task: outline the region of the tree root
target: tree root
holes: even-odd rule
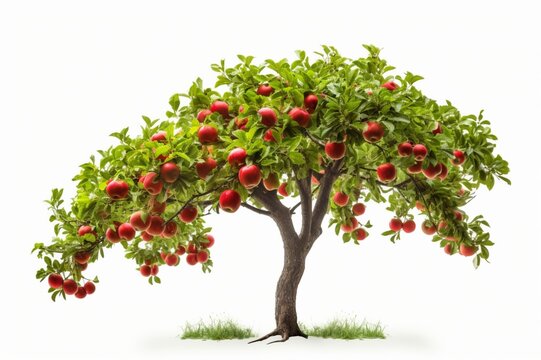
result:
[[[303,332],[299,330],[298,333],[293,334],[295,335],[289,335],[291,334],[287,331],[282,331],[278,329],[276,329],[271,332],[257,339],[251,341],[247,344],[251,344],[257,342],[263,341],[273,336],[280,335],[282,336],[282,339],[272,341],[268,343],[267,344],[267,345],[275,343],[286,342],[292,336],[298,336],[302,337],[306,339],[308,338],[308,335],[304,334]]]

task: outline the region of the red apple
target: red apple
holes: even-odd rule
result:
[[[199,111],[197,115],[197,119],[200,123],[204,122],[204,121],[208,115],[209,116],[213,112],[208,109],[204,109],[200,111]]]
[[[118,228],[118,234],[120,238],[128,241],[132,240],[135,236],[136,232],[133,226],[129,223],[122,223]]]
[[[364,240],[367,236],[368,235],[365,229],[361,228],[359,228],[354,231],[355,238],[360,241]]]
[[[333,202],[337,205],[341,207],[346,206],[349,201],[349,196],[346,194],[342,192],[338,192],[334,194],[333,198]]]
[[[148,233],[145,231],[144,231],[140,233],[141,237],[144,241],[151,241],[153,240],[153,236]]]
[[[280,186],[280,181],[278,177],[275,173],[270,173],[267,178],[263,180],[263,184],[265,188],[269,191],[275,190],[276,189]]]
[[[145,179],[143,183],[143,185],[147,192],[152,195],[159,195],[163,188],[163,183],[162,181],[158,179],[158,174],[154,172],[150,172],[146,174]]]
[[[441,134],[443,132],[441,124],[438,122],[437,121],[435,127],[432,131],[432,132],[434,135]]]
[[[415,202],[415,206],[420,212],[424,212],[425,210],[426,209],[424,204],[418,200]]]
[[[191,205],[187,205],[179,214],[178,216],[181,221],[185,223],[189,223],[193,221],[197,218],[198,213],[198,209],[195,207]]]
[[[62,287],[65,294],[68,295],[72,295],[76,293],[78,288],[78,286],[76,282],[74,280],[70,279],[65,279],[67,280],[64,280]]]
[[[428,153],[428,151],[426,147],[422,144],[415,144],[417,145],[413,146],[412,152],[416,161],[423,161],[427,155]]]
[[[109,227],[106,231],[106,239],[112,243],[117,243],[122,240],[118,234],[117,230],[114,230],[110,228]]]
[[[436,232],[436,226],[429,221],[430,220],[424,220],[421,226],[422,232],[428,235],[434,235]]]
[[[341,229],[343,232],[350,233],[354,231],[358,226],[358,221],[355,217],[351,217],[348,222],[341,224]]]
[[[230,189],[222,192],[219,198],[219,204],[221,209],[227,212],[233,213],[237,211],[240,206],[241,202],[241,198],[239,193],[234,190]]]
[[[325,152],[329,158],[333,159],[334,160],[338,160],[344,157],[346,153],[346,146],[344,142],[327,142],[325,146]]]
[[[448,170],[447,166],[441,163],[440,162],[441,168],[441,172],[438,176],[438,177],[441,181],[445,180],[448,175]]]
[[[150,216],[142,211],[137,211],[130,216],[130,224],[136,229],[140,231],[143,231],[147,229],[150,224]]]
[[[417,174],[422,172],[422,161],[417,161],[416,164],[412,165],[407,168],[407,172],[410,174]]]
[[[267,142],[276,142],[276,138],[275,138],[271,129],[269,129],[264,133],[263,139]]]
[[[152,214],[161,214],[165,211],[166,207],[166,203],[164,202],[158,202],[155,197],[151,197],[150,201],[149,199],[149,204],[150,210],[148,211]]]
[[[436,163],[438,164],[430,164],[425,168],[422,169],[422,173],[424,174],[426,178],[431,179],[435,179],[440,173],[441,175],[442,168],[441,163]]]
[[[77,266],[80,270],[81,271],[85,271],[88,267],[88,263],[83,263],[85,264],[77,264]]]
[[[159,131],[159,132],[151,136],[150,140],[152,141],[161,142],[166,142],[167,139],[166,138],[167,133],[164,131]]]
[[[199,251],[197,254],[197,261],[200,263],[206,263],[209,257],[209,256],[208,252],[204,251]]]
[[[223,101],[215,101],[211,104],[210,109],[210,111],[214,113],[214,112],[218,112],[220,114],[225,118],[229,118],[229,107],[227,103]]]
[[[97,234],[94,230],[93,232],[93,227],[88,225],[82,225],[84,226],[80,226],[78,230],[78,234],[79,236],[83,236],[87,234],[91,234],[95,237],[97,237]]]
[[[304,105],[306,109],[307,109],[309,113],[313,113],[315,110],[317,106],[318,102],[318,98],[316,95],[312,94],[307,94],[305,97],[304,101]]]
[[[209,248],[213,246],[215,242],[215,240],[213,236],[209,234],[206,234],[206,239],[209,241],[205,242],[202,242],[201,244],[203,248]]]
[[[258,95],[265,96],[269,96],[273,93],[274,89],[268,84],[260,84],[256,92]]]
[[[262,176],[258,166],[254,165],[247,165],[240,168],[238,174],[239,181],[246,189],[250,189],[254,188],[260,184]]]
[[[106,192],[110,198],[114,200],[118,200],[123,199],[127,197],[129,192],[129,187],[127,183],[121,180],[115,180],[109,182],[106,187]]]
[[[401,157],[406,157],[411,155],[413,151],[413,145],[409,142],[403,142],[398,145],[398,155]]]
[[[177,180],[180,175],[180,170],[176,164],[172,162],[167,162],[162,165],[160,169],[160,176],[165,182],[169,183],[173,183]]]
[[[462,221],[463,219],[463,214],[462,212],[458,210],[454,210],[454,214],[457,221]]]
[[[188,246],[186,251],[189,253],[197,253],[198,251],[198,249],[196,245],[192,242],[188,243]]]
[[[392,91],[396,90],[399,86],[394,82],[392,80],[381,85],[381,87],[386,89],[390,91]]]
[[[384,135],[384,128],[377,122],[368,121],[365,128],[362,133],[364,139],[368,142],[373,143],[379,141]]]
[[[76,293],[75,291],[75,297],[81,299],[85,298],[87,294],[85,288],[80,286],[77,289]]]
[[[186,253],[186,250],[184,246],[180,245],[179,244],[175,252],[175,254],[176,254],[180,256]]]
[[[414,220],[406,220],[402,225],[402,230],[406,233],[410,233],[414,231],[416,227],[416,222],[415,224]]]
[[[364,214],[366,208],[364,204],[360,203],[355,203],[352,208],[352,213],[353,211],[354,215],[359,216]]]
[[[300,126],[305,128],[308,127],[310,120],[310,114],[305,110],[301,108],[297,107],[296,107],[291,110],[290,110],[288,114],[291,118],[293,120],[297,122]]]
[[[95,284],[91,281],[89,281],[85,283],[83,287],[84,287],[85,290],[87,295],[90,295],[94,293],[96,289]]]
[[[377,175],[380,181],[384,182],[388,182],[393,181],[396,177],[396,169],[393,164],[389,163],[385,163],[380,165],[377,167]]]
[[[281,183],[279,187],[278,188],[278,192],[281,196],[285,197],[289,196],[289,194],[286,187],[287,187],[287,183]]]
[[[241,148],[234,148],[229,154],[227,159],[229,163],[232,167],[238,167],[245,164],[245,160],[247,156],[247,153],[245,149]]]
[[[392,231],[397,232],[401,230],[403,226],[402,222],[401,220],[397,218],[392,218],[389,223],[389,227]]]
[[[156,276],[158,274],[159,270],[159,265],[157,264],[152,264],[151,267],[151,274],[152,276]]]
[[[151,266],[145,264],[145,265],[140,266],[140,268],[139,270],[142,276],[147,277],[151,275]]]
[[[149,235],[157,236],[161,235],[161,234],[165,228],[165,223],[164,219],[159,216],[155,215],[154,215],[150,217],[150,224],[146,231]]]
[[[460,244],[459,251],[460,254],[464,256],[470,256],[474,255],[477,251],[477,247],[475,246],[471,246],[464,244]]]
[[[217,167],[217,163],[213,158],[209,157],[204,162],[200,162],[196,163],[196,172],[199,177],[204,180],[212,170],[213,170]]]
[[[452,252],[452,244],[449,243],[444,246],[444,252],[449,255],[450,255],[454,254]]]
[[[180,260],[179,256],[175,254],[168,254],[165,259],[165,263],[169,266],[177,266]]]
[[[164,229],[161,234],[161,237],[166,238],[168,239],[173,237],[176,235],[178,228],[177,223],[176,223],[172,221],[167,223],[166,222]]]
[[[460,150],[454,150],[453,155],[454,153],[454,159],[451,160],[452,164],[456,166],[460,166],[461,165],[465,162],[466,156],[464,152]]]
[[[208,125],[204,125],[199,128],[198,133],[198,137],[201,144],[209,144],[217,142],[218,138],[218,130],[212,126]]]
[[[89,252],[84,251],[82,252],[78,252],[74,254],[74,261],[79,264],[85,264],[88,262],[91,257],[91,253]]]
[[[275,125],[277,121],[277,116],[274,110],[270,108],[264,107],[259,110],[258,113],[260,115],[262,124],[267,127],[271,127]]]
[[[186,257],[186,262],[190,265],[196,265],[198,263],[197,254],[195,253],[188,253]]]
[[[61,275],[56,273],[53,273],[49,275],[48,279],[48,283],[51,288],[57,289],[62,287],[63,283],[63,279]]]

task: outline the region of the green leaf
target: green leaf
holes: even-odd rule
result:
[[[304,157],[301,153],[295,152],[289,152],[288,156],[289,158],[293,163],[298,165],[305,164],[305,162],[306,162]]]

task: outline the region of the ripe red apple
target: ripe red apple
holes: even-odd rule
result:
[[[413,219],[412,221],[411,219],[406,221],[402,224],[402,230],[406,233],[410,233],[414,231],[416,227],[416,224]]]
[[[123,199],[127,197],[129,192],[129,187],[127,183],[121,180],[113,180],[108,183],[106,187],[106,192],[110,198],[114,200],[118,200]]]
[[[219,199],[219,204],[221,209],[227,212],[233,213],[237,211],[240,206],[241,202],[241,198],[239,193],[234,190],[230,189],[222,192]]]
[[[213,114],[211,113],[213,112],[208,109],[204,109],[200,111],[199,111],[197,115],[197,119],[200,123],[204,122],[204,121],[208,115]]]
[[[186,262],[190,265],[196,265],[198,263],[197,254],[195,253],[188,253],[186,257]]]
[[[91,257],[91,253],[90,252],[82,251],[83,252],[78,252],[74,254],[74,261],[77,263],[82,265],[87,263]]]
[[[256,92],[258,95],[265,96],[269,96],[273,93],[274,89],[268,84],[260,84]]]
[[[428,220],[423,221],[421,228],[423,232],[424,233],[428,235],[434,235],[436,232],[436,226]]]
[[[137,211],[130,216],[130,224],[136,229],[140,231],[143,231],[147,229],[150,224],[150,216],[142,211]]]
[[[151,275],[151,266],[144,264],[146,265],[141,265],[139,270],[142,276],[147,277]]]
[[[85,283],[83,287],[84,287],[85,290],[87,295],[90,295],[94,293],[96,289],[95,284],[91,281],[89,281]]]
[[[304,105],[306,109],[307,109],[309,113],[313,113],[315,110],[317,106],[318,102],[318,98],[316,95],[312,94],[307,94],[305,97],[304,101]]]
[[[399,144],[397,149],[398,151],[398,155],[401,157],[406,157],[411,155],[413,151],[413,145],[409,142],[404,142]]]
[[[432,132],[434,135],[441,134],[443,132],[441,124],[438,122],[437,121],[435,127],[432,131]]]
[[[417,145],[413,146],[412,152],[416,161],[423,161],[427,155],[428,153],[428,151],[424,144],[415,144]]]
[[[154,215],[150,217],[150,224],[146,231],[149,235],[157,236],[161,235],[161,234],[165,228],[165,223],[164,219],[159,216],[155,215]]]
[[[341,230],[346,233],[350,233],[354,231],[358,226],[358,221],[355,217],[351,217],[348,222],[341,224]]]
[[[140,235],[143,240],[146,241],[152,241],[154,237],[145,231],[142,231]]]
[[[452,244],[449,243],[444,246],[444,252],[449,255],[450,255],[454,254],[452,252]]]
[[[397,218],[392,218],[389,223],[389,227],[392,231],[397,232],[401,230],[403,226],[402,222],[401,220]]]
[[[327,142],[325,146],[325,152],[329,158],[333,159],[334,160],[338,160],[344,157],[346,153],[346,146],[344,142]]]
[[[75,293],[75,297],[81,299],[85,298],[87,294],[85,288],[81,286],[80,285],[77,289],[77,291]]]
[[[384,182],[388,182],[393,181],[396,177],[396,169],[393,164],[389,163],[385,163],[380,165],[377,167],[377,175],[380,181]]]
[[[360,203],[355,203],[352,208],[352,213],[353,211],[354,215],[359,216],[364,214],[366,208],[364,204]]]
[[[441,181],[445,180],[448,175],[448,170],[447,166],[441,163],[440,162],[441,168],[441,172],[438,176],[438,177]]]
[[[88,225],[81,225],[78,230],[78,234],[79,236],[83,236],[87,234],[91,234],[95,236],[93,237],[97,237],[97,234],[94,230],[93,232],[93,227]]]
[[[361,228],[359,228],[354,231],[354,234],[357,240],[361,241],[365,239],[367,236],[368,235],[365,229]]]
[[[245,149],[241,148],[236,148],[230,151],[227,159],[229,163],[232,167],[238,167],[245,164],[245,160],[247,156],[247,153]]]
[[[178,216],[181,221],[185,223],[189,223],[193,221],[197,218],[198,213],[198,209],[195,207],[191,205],[187,205],[179,214]]]
[[[152,141],[161,142],[166,142],[167,139],[166,138],[167,133],[164,131],[159,131],[159,132],[151,136],[150,140]]]
[[[196,172],[199,177],[204,180],[205,180],[209,173],[217,167],[217,163],[213,158],[209,157],[204,162],[200,162],[196,163]]]
[[[56,273],[53,273],[49,275],[48,279],[48,283],[51,288],[57,289],[63,286],[63,279],[61,275]]]
[[[128,241],[132,240],[135,236],[136,232],[133,226],[129,223],[122,223],[118,228],[118,234],[120,238]]]
[[[158,179],[158,174],[154,172],[150,172],[146,174],[143,184],[144,187],[147,192],[152,195],[159,195],[163,188],[163,183],[162,181]]]
[[[422,161],[417,161],[416,164],[412,165],[407,168],[407,172],[410,174],[416,174],[421,173],[422,169]]]
[[[209,255],[207,251],[199,251],[197,254],[197,261],[200,263],[206,263],[209,257]]]
[[[264,187],[269,191],[271,191],[277,189],[280,185],[280,181],[276,173],[270,173],[267,178],[263,180]]]
[[[300,126],[305,128],[308,127],[310,120],[310,114],[305,110],[301,108],[297,107],[296,107],[291,110],[290,110],[288,114],[291,118],[293,120],[297,122]]]
[[[392,80],[381,85],[381,87],[386,89],[390,91],[392,91],[396,90],[399,86],[394,82]]]
[[[121,239],[117,231],[110,228],[109,227],[106,231],[106,239],[112,243],[118,243]]]
[[[458,210],[454,210],[454,214],[457,221],[462,221],[463,219],[463,214],[462,212]]]
[[[157,264],[152,264],[151,267],[151,274],[152,276],[156,276],[159,272],[159,265]]]
[[[150,201],[149,199],[149,204],[150,210],[148,211],[152,214],[161,214],[165,211],[166,207],[166,203],[164,202],[158,202],[155,197],[151,197]]]
[[[422,169],[422,173],[424,174],[426,178],[431,179],[435,179],[440,173],[441,175],[442,168],[441,163],[436,163],[438,164],[428,164],[428,166],[427,167]]]
[[[166,238],[168,239],[173,237],[176,235],[178,228],[177,223],[171,221],[167,223],[166,222],[164,229],[161,234],[161,237]]]
[[[460,244],[459,251],[460,254],[464,256],[470,256],[474,255],[477,251],[477,247],[475,246],[471,246],[464,244]]]
[[[460,150],[454,150],[453,155],[454,153],[454,159],[451,160],[452,164],[456,166],[460,166],[461,165],[465,162],[466,156],[464,152]]]
[[[165,263],[169,266],[177,266],[180,260],[179,256],[175,254],[168,254],[165,259]]]
[[[271,129],[269,129],[264,133],[263,139],[267,142],[276,142],[276,138],[275,138]]]
[[[175,254],[180,255],[178,256],[185,254],[186,252],[186,250],[184,246],[180,245],[178,245],[177,250],[176,248]]]
[[[257,187],[261,181],[262,177],[261,171],[258,166],[251,164],[253,165],[247,165],[240,168],[238,174],[239,182],[247,189],[251,189]]]
[[[217,142],[218,138],[218,130],[212,126],[208,125],[204,125],[199,128],[198,133],[198,137],[201,144],[209,144]]]
[[[65,280],[64,281],[62,287],[65,294],[68,295],[72,295],[76,293],[78,288],[78,286],[76,282],[72,279],[67,279]]]
[[[264,107],[259,110],[258,113],[260,115],[262,124],[267,127],[271,127],[275,125],[277,121],[277,116],[274,110],[270,108]]]
[[[287,183],[281,183],[279,187],[278,188],[278,192],[281,196],[285,197],[289,196],[289,194],[286,187],[287,187]]]
[[[202,242],[201,244],[203,248],[209,248],[213,246],[215,242],[215,240],[213,236],[209,234],[206,234],[206,239],[209,241],[205,242]]]
[[[165,182],[169,183],[173,183],[177,180],[180,175],[180,170],[176,164],[172,162],[167,162],[162,165],[160,169],[160,176]]]
[[[215,101],[211,104],[210,109],[210,111],[214,113],[214,112],[218,112],[220,114],[225,118],[229,118],[229,106],[226,102],[222,101]]]
[[[236,117],[234,120],[235,124],[237,127],[237,128],[241,130],[245,130],[248,122],[250,120],[247,118],[242,118]]]
[[[349,201],[349,196],[346,194],[342,192],[338,192],[334,194],[333,198],[333,202],[337,205],[341,207],[346,206]]]
[[[190,253],[197,253],[198,249],[196,245],[192,242],[190,242],[189,244],[188,242],[187,252]]]
[[[379,141],[384,135],[384,128],[377,122],[368,121],[365,128],[362,133],[364,139],[368,142],[373,143]]]
[[[420,212],[424,212],[425,210],[426,209],[424,204],[418,200],[415,202],[415,206]]]

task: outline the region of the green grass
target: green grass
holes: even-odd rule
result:
[[[327,338],[352,340],[355,339],[385,339],[385,335],[383,331],[383,328],[379,323],[375,324],[370,324],[364,321],[360,323],[354,318],[353,320],[347,319],[335,319],[322,326],[316,326],[308,327],[303,324],[300,325],[301,329],[309,336]]]
[[[220,340],[241,339],[251,338],[255,336],[250,328],[243,327],[231,319],[221,320],[210,319],[210,321],[206,323],[201,321],[195,324],[188,323],[184,326],[182,336],[181,334],[181,339]]]

